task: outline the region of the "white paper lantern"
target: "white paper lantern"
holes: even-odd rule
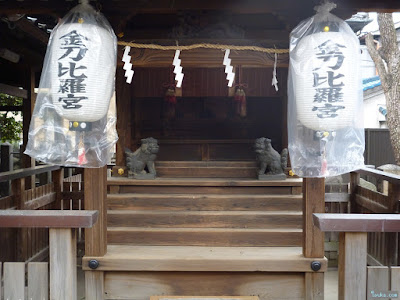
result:
[[[51,65],[50,71],[52,96],[53,102],[59,115],[71,121],[88,122],[94,122],[104,117],[107,112],[114,88],[114,81],[116,62],[116,45],[112,33],[96,25],[81,23],[72,23],[68,24],[64,24],[57,28],[53,36],[50,53]]]
[[[341,32],[320,32],[303,37],[292,52],[291,57],[296,63],[291,65],[295,78],[293,87],[296,101],[297,113],[298,120],[305,126],[316,131],[323,130],[333,131],[343,128],[352,126],[354,121],[356,110],[358,103],[360,80],[357,68],[360,56],[360,52],[358,40],[354,36]]]

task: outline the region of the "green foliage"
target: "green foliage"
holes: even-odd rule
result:
[[[22,121],[17,121],[16,119],[22,120],[22,115],[20,111],[9,111],[5,112],[0,112],[0,142],[18,142],[20,139],[20,135],[22,132],[23,124],[22,126]],[[22,106],[23,102],[23,98],[15,97],[9,95],[0,93],[0,106]]]

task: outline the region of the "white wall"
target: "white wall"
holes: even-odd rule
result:
[[[365,96],[364,94],[364,127],[367,128],[382,128],[381,124],[378,120],[384,120],[383,116],[379,111],[379,106],[385,106],[386,108],[386,100],[384,94],[380,88],[381,92],[380,93],[376,93],[371,97]]]
[[[371,58],[365,45],[361,45],[361,52],[362,50],[361,56],[362,60],[361,64],[362,74],[362,79],[365,79],[373,77],[377,75],[375,65]]]

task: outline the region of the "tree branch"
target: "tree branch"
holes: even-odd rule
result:
[[[382,86],[386,91],[391,85],[391,80],[386,69],[384,62],[377,49],[374,42],[373,37],[371,33],[369,33],[366,37],[365,42],[366,40],[366,45],[369,53],[378,71],[378,73],[381,79],[382,85]]]

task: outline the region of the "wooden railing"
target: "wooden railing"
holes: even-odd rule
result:
[[[32,210],[55,209],[59,208],[60,198],[61,200],[62,169],[58,166],[39,166],[34,168],[30,168],[0,173],[0,182],[11,182],[11,195],[6,197],[0,198],[0,209],[15,210]],[[0,255],[0,260],[5,261],[18,261],[22,262],[35,261],[42,261],[48,254],[48,230],[41,228],[22,228],[18,229],[8,228],[0,229],[0,243],[4,245]],[[52,181],[39,187],[33,187],[26,190],[26,181],[30,181],[31,177],[50,172],[52,173]]]
[[[50,268],[50,299],[65,300],[77,300],[76,237],[76,228],[92,228],[98,219],[98,211],[81,211],[55,210],[49,211],[43,210],[39,211],[25,210],[0,210],[0,228],[17,228],[22,229],[33,228],[49,228]],[[15,265],[5,263],[4,274],[4,299],[25,299],[25,269],[23,263]],[[35,284],[30,285],[36,287],[32,292],[28,287],[29,299],[48,299],[48,282],[41,277]],[[1,288],[0,290],[0,300],[1,299]],[[38,272],[35,276],[39,276]]]
[[[399,210],[400,190],[400,176],[373,169],[367,168],[351,173],[350,182],[350,201],[351,213],[372,214],[398,214]],[[396,232],[370,232],[368,235],[368,264],[374,266],[397,266],[400,264],[399,257],[399,234]],[[365,176],[378,182],[382,180],[387,187],[387,193],[373,191],[360,185],[360,176]]]
[[[400,232],[400,216],[393,214],[314,214],[314,225],[320,230],[324,232],[340,232],[339,241],[340,252],[339,261],[339,300],[360,300],[380,298],[377,294],[398,294],[399,283],[394,281],[390,281],[388,276],[379,278],[385,285],[376,284],[375,278],[369,278],[367,287],[367,238],[369,232],[394,233]],[[389,268],[390,273],[397,278],[400,274],[397,270]],[[388,287],[380,291],[375,288],[384,286]],[[383,299],[397,298],[388,296]],[[372,273],[369,269],[368,273]]]
[[[64,178],[64,169],[58,166],[53,166],[46,165],[0,173],[0,182],[11,182],[11,195],[0,198],[0,209],[5,210],[51,210],[55,209],[78,210],[82,210],[84,206],[83,201],[83,185],[81,182],[81,175],[77,175]],[[18,261],[22,262],[41,261],[47,257],[49,248],[48,229],[44,228],[2,228],[0,231],[0,243],[4,245],[0,254],[0,261]],[[32,177],[45,175],[51,173],[51,180],[47,179],[38,186],[27,189],[27,185],[33,181]],[[78,234],[78,238],[80,241],[83,235],[79,229]]]

